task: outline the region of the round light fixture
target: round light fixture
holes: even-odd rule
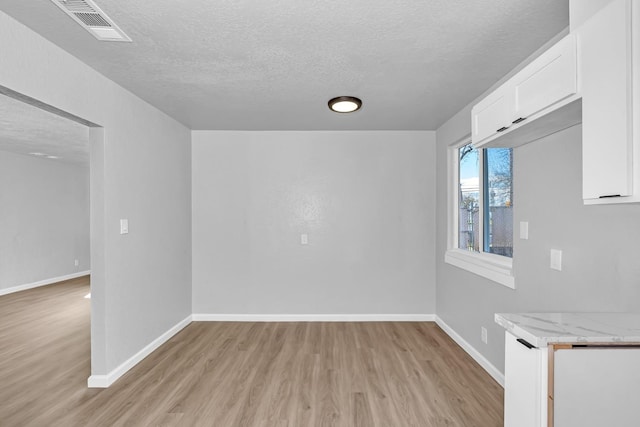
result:
[[[331,110],[338,113],[349,113],[354,112],[361,108],[362,104],[361,100],[355,97],[349,96],[341,96],[331,99],[328,103],[328,105]]]

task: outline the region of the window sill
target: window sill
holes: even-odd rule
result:
[[[445,262],[452,265],[498,283],[511,289],[515,289],[515,280],[512,270],[512,259],[491,254],[470,252],[459,249],[449,249],[445,255]]]

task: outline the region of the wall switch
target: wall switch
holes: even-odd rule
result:
[[[306,234],[301,234],[300,237],[300,241],[301,245],[308,245],[308,235]]]
[[[129,228],[128,219],[120,219],[120,234],[128,234],[129,230]]]
[[[560,250],[555,249],[551,249],[550,254],[550,268],[556,270],[561,271],[562,269],[562,251]]]
[[[527,240],[529,236],[528,229],[528,222],[524,221],[521,221],[520,224],[520,239]]]
[[[488,333],[486,328],[485,327],[481,327],[481,339],[483,343],[487,344],[488,340]]]
[[[79,265],[79,261],[80,260],[76,259],[74,261],[74,266],[78,267]]]

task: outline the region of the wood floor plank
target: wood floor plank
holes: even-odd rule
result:
[[[80,278],[49,286],[0,297],[0,426],[181,426],[247,426],[256,427],[347,426],[493,427],[502,425],[503,389],[434,323],[305,323],[193,322],[107,389],[86,389],[86,380],[90,373],[90,301],[82,297],[89,292],[88,278]]]

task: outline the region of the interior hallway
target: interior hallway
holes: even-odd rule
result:
[[[108,389],[88,389],[85,382],[90,373],[90,300],[83,298],[90,291],[88,277],[0,297],[0,426],[145,426],[152,425],[203,426],[474,426],[502,426],[502,388],[459,347],[433,323],[218,323],[194,322],[135,367]]]

